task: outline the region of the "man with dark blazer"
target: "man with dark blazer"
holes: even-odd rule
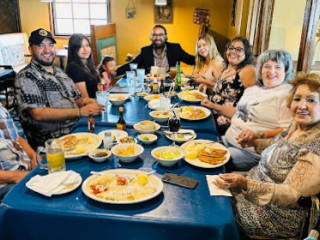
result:
[[[151,38],[152,44],[141,48],[141,52],[132,61],[121,66],[117,70],[117,75],[125,74],[126,71],[130,71],[129,63],[137,63],[139,68],[145,68],[147,74],[149,73],[152,66],[164,67],[168,73],[170,67],[175,66],[177,62],[183,62],[189,65],[195,65],[195,57],[185,52],[178,43],[171,43],[167,42],[167,32],[163,25],[155,25],[152,29],[151,34]]]

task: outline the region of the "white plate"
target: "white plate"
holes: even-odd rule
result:
[[[139,133],[143,134],[141,133],[153,133],[160,129],[161,126],[157,123],[154,123],[155,127],[153,130],[142,130],[140,127],[140,123],[137,123],[133,125],[134,129],[136,129]]]
[[[82,177],[80,175],[80,179],[79,177],[77,183],[73,184],[73,187],[69,189],[69,188],[62,191],[58,193],[52,194],[55,195],[60,195],[68,193],[74,190],[80,186],[82,181]]]
[[[184,91],[179,93],[178,96],[181,99],[186,102],[197,103],[202,101],[207,98],[207,95],[198,91],[199,90],[193,90],[189,91]],[[191,93],[191,94],[195,92],[198,93],[205,97],[204,99],[198,99],[192,100],[188,100],[185,95],[187,93]]]
[[[120,138],[124,137],[128,137],[128,133],[122,130],[115,129],[111,129],[109,130],[105,130],[98,133],[98,136],[102,139],[104,138],[105,132],[111,132],[111,135],[114,136],[115,136],[117,142],[120,143]]]
[[[182,138],[180,138],[176,137],[175,141],[179,143],[180,142],[184,142],[195,139],[197,137],[196,133],[192,130],[188,129],[179,129],[178,133],[177,131],[177,136],[180,133],[191,133],[189,132],[193,133],[193,135],[189,134],[191,135],[186,135]],[[165,136],[169,139],[172,140],[173,140],[173,132],[172,135],[170,131],[164,131]]]
[[[228,162],[230,158],[230,154],[227,148],[219,143],[217,143],[213,141],[201,139],[197,140],[195,140],[187,142],[181,145],[181,147],[184,151],[185,156],[184,157],[185,161],[194,166],[200,167],[203,168],[216,168],[222,166]],[[213,145],[209,145],[218,149],[226,150],[228,151],[226,155],[225,156],[226,158],[223,163],[217,164],[211,164],[203,162],[201,162],[198,158],[194,160],[189,159],[186,157],[186,153],[185,150],[190,143],[214,143]]]
[[[183,111],[182,113],[181,111],[180,118],[187,120],[195,121],[200,120],[201,120],[205,119],[211,115],[211,111],[208,109],[204,107],[198,106],[184,106],[179,109],[181,109],[186,107],[190,107],[194,109],[201,109],[203,112],[204,110],[205,116],[201,118],[197,118],[195,119],[187,117],[183,115]]]
[[[85,195],[90,198],[97,201],[105,203],[116,204],[132,204],[141,202],[146,201],[155,197],[159,195],[163,190],[163,185],[162,181],[156,176],[154,175],[150,175],[149,174],[148,179],[152,186],[156,187],[156,191],[152,194],[143,198],[131,201],[116,201],[99,198],[90,192],[89,187],[88,185],[99,175],[92,175],[86,179],[82,185],[82,190]],[[120,176],[128,176],[133,175],[131,176],[136,176],[136,174],[146,174],[146,172],[138,170],[124,169],[111,169],[113,170],[108,170],[103,172],[114,174],[116,174]]]
[[[147,101],[154,100],[156,99],[159,100],[159,95],[157,94],[150,94],[152,95],[148,95],[143,98]]]
[[[69,134],[59,138],[59,140],[61,140],[66,137],[69,136],[74,136],[78,139],[84,137],[89,137],[93,139],[94,141],[92,144],[83,146],[84,147],[86,151],[85,152],[81,154],[77,154],[74,152],[75,150],[70,151],[70,153],[69,153],[65,151],[65,158],[68,159],[75,159],[79,158],[83,156],[87,156],[89,152],[93,150],[98,148],[101,144],[102,140],[102,138],[96,134],[92,133],[87,133],[82,132],[78,133]]]

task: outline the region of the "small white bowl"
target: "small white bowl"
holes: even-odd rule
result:
[[[155,100],[159,100],[159,95],[157,94],[150,94],[152,95],[148,95],[143,98],[147,101]]]
[[[157,123],[154,123],[155,127],[153,130],[142,130],[140,124],[141,123],[137,123],[133,125],[133,128],[139,132],[141,134],[150,133],[150,134],[155,132],[160,129],[161,126]]]
[[[127,95],[117,94],[112,94],[110,95],[109,96],[109,101],[110,101],[112,105],[117,106],[123,105],[128,98],[128,96]]]
[[[111,156],[111,151],[110,151],[106,149],[96,149],[90,152],[89,153],[89,157],[95,161],[98,162],[103,162]],[[99,156],[96,154],[102,154],[104,153],[108,155],[103,156]]]
[[[158,137],[156,136],[158,135],[152,134],[142,134],[138,136],[138,139],[145,144],[149,145],[150,144],[151,144],[156,141]]]
[[[111,150],[112,154],[113,154],[118,157],[120,161],[130,163],[128,162],[132,162],[137,158],[143,153],[144,149],[141,145],[137,144],[129,143],[120,143],[122,144],[115,145]],[[121,155],[118,154],[117,149],[123,149],[123,150],[127,149],[130,145],[134,145],[134,154],[132,155],[127,156]]]
[[[140,125],[141,130],[146,131],[151,131],[155,129],[155,125],[153,121],[145,120],[143,121],[142,121],[139,123]]]
[[[179,160],[183,158],[184,154],[182,149],[180,147],[170,146],[162,146],[164,147],[159,147],[154,149],[151,151],[151,155],[163,166],[168,167],[170,167],[176,164]],[[172,159],[166,159],[162,157],[157,156],[158,153],[161,152],[166,152],[169,151],[172,153],[173,157]],[[174,154],[175,150],[179,152],[179,154]]]
[[[169,117],[170,117],[174,114],[171,112],[167,112],[169,113],[165,116],[159,115],[162,114],[166,111],[151,111],[149,114],[154,120],[160,123],[164,123],[168,121]]]

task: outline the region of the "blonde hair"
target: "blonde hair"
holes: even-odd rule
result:
[[[205,41],[205,42],[209,47],[209,52],[210,60],[214,60],[217,56],[220,56],[220,54],[218,51],[217,47],[213,38],[210,34],[205,33],[198,38],[196,45],[196,54],[195,58],[196,66],[197,67],[200,69],[205,65],[205,61],[206,61],[205,57],[204,57],[199,54],[198,43],[201,39]]]
[[[293,87],[290,92],[287,98],[287,106],[290,108],[292,101],[298,87],[303,84],[306,84],[309,88],[312,91],[320,93],[320,74],[312,73],[298,72],[300,73],[297,73],[294,79],[289,82],[292,86]]]

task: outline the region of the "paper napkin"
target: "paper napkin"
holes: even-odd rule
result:
[[[50,197],[54,194],[58,194],[62,192],[63,191],[65,187],[81,182],[82,178],[79,174],[73,171],[62,171],[43,176],[37,175],[31,178],[26,184],[27,187],[32,190],[46,196]]]
[[[212,196],[232,196],[232,195],[229,189],[223,189],[216,186],[213,182],[215,182],[217,177],[218,178],[220,177],[217,175],[206,175],[208,185],[211,197]]]

